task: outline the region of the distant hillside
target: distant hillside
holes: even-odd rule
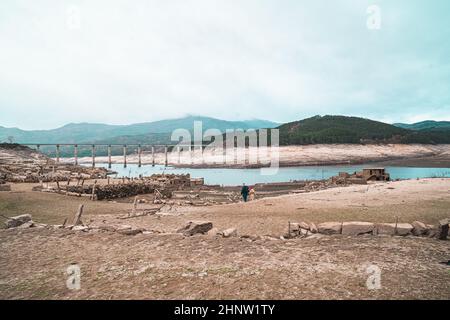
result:
[[[280,145],[287,145],[317,144],[322,143],[326,144],[333,143],[370,143],[374,142],[381,143],[450,143],[450,135],[439,132],[419,132],[401,128],[388,124],[363,118],[339,116],[316,116],[308,119],[285,124],[279,127],[280,131]]]
[[[228,121],[207,117],[189,116],[182,118],[127,125],[116,125],[81,123],[72,123],[56,129],[48,130],[34,130],[28,131],[15,128],[8,128],[0,127],[0,141],[8,141],[10,136],[15,143],[90,143],[102,141],[107,141],[110,143],[121,143],[127,141],[127,143],[154,143],[152,134],[164,134],[168,137],[173,130],[180,128],[192,130],[194,121],[202,121],[203,125],[203,130],[214,128],[224,131],[227,129],[272,128],[280,125],[273,122],[262,120],[236,121]],[[132,136],[139,136],[139,141],[132,138]],[[160,140],[163,136],[158,136],[156,140]],[[146,135],[150,140],[144,140]]]
[[[204,117],[189,116],[184,118],[137,124],[123,126],[117,125],[94,124],[84,123],[67,125],[58,129],[48,130],[27,131],[14,128],[9,129],[0,127],[0,141],[8,141],[8,136],[12,136],[15,142],[24,143],[85,143],[108,144],[171,144],[170,136],[173,130],[180,128],[192,131],[194,121],[202,121],[204,133],[207,129],[215,128],[223,132],[227,129],[272,128],[279,125],[272,122],[261,120],[239,121],[228,121]],[[450,131],[446,126],[447,122],[439,122],[429,121],[413,125],[417,128],[424,128],[413,130],[363,118],[340,116],[316,116],[311,118],[280,125],[280,145],[297,145],[343,143],[406,143],[439,144],[450,143]],[[73,148],[67,146],[61,146],[60,156],[73,156]],[[42,146],[41,150],[49,156],[55,156],[55,146]],[[79,156],[87,156],[91,154],[91,148],[87,146],[79,146]],[[97,147],[97,155],[106,155],[106,147]],[[123,152],[121,148],[113,148],[113,155],[119,155]],[[131,146],[128,151],[132,153],[136,151]]]
[[[450,130],[450,121],[438,121],[426,120],[428,121],[424,121],[416,123],[411,124],[399,123],[395,123],[394,126],[401,128],[413,130],[420,130],[437,131]]]

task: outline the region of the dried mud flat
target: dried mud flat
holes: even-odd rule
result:
[[[374,162],[384,162],[384,165],[446,167],[450,166],[450,145],[398,144],[369,144],[365,145],[357,144],[315,144],[317,145],[293,146],[280,146],[278,150],[279,165],[283,167],[313,165],[329,165],[358,164]],[[178,154],[176,150],[168,153],[168,163],[183,167],[197,167],[201,168],[210,167],[257,167],[255,160],[259,159],[261,165],[268,164],[278,155],[270,153],[270,149],[258,148],[250,148],[248,149],[237,149],[236,153],[240,155],[234,163],[224,162],[223,153],[213,149],[204,151],[203,154],[199,153],[182,152]],[[165,153],[157,152],[155,158],[155,164],[165,164]],[[141,159],[143,164],[151,164],[153,160],[152,155],[144,152]],[[138,163],[138,157],[135,153],[127,156],[127,163]],[[123,163],[123,156],[112,156],[112,163]],[[109,158],[99,155],[96,159],[97,163],[107,163]],[[92,161],[91,157],[84,157],[79,159],[80,163],[90,164]],[[64,162],[73,163],[74,158],[63,158]],[[249,160],[250,164],[246,163],[244,159]]]
[[[20,232],[8,231],[0,233],[1,252],[0,265],[0,299],[249,299],[450,299],[450,268],[439,263],[449,258],[449,242],[427,239],[361,237],[357,239],[340,236],[288,241],[272,240],[249,242],[236,238],[227,239],[198,236],[187,238],[176,235],[139,235],[132,237],[109,233],[75,233],[62,230],[58,231],[28,229]],[[75,262],[81,267],[81,290],[66,289],[66,267]],[[381,290],[368,290],[365,284],[369,275],[366,271],[369,265],[377,265],[381,270]]]

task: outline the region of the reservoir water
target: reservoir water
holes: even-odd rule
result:
[[[190,173],[192,177],[196,178],[203,177],[206,184],[231,186],[245,183],[249,185],[259,183],[282,182],[287,182],[297,180],[315,180],[326,179],[338,174],[340,172],[345,172],[352,173],[368,167],[373,167],[373,165],[343,166],[313,166],[293,167],[279,168],[275,175],[262,175],[260,169],[239,169],[217,168],[185,168],[165,167],[157,164],[154,168],[150,165],[144,165],[140,167],[136,164],[128,164],[125,169],[122,164],[113,164],[111,169],[117,172],[117,176],[137,177],[141,174],[145,176],[162,173],[171,174],[183,174]],[[405,167],[386,167],[387,172],[391,174],[391,179],[407,179],[443,177],[450,178],[450,168],[427,168]],[[98,163],[97,166],[107,168],[107,164]]]

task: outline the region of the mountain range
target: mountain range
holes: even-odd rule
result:
[[[229,121],[206,117],[196,116],[127,125],[114,125],[87,123],[69,124],[59,128],[50,130],[32,130],[28,131],[15,128],[8,128],[0,127],[0,142],[11,140],[18,143],[26,143],[30,144],[43,143],[115,144],[174,144],[171,140],[171,133],[176,129],[182,128],[193,132],[194,121],[201,121],[203,133],[209,129],[219,129],[222,133],[229,129],[244,129],[279,128],[280,145],[291,145],[343,143],[410,143],[439,144],[450,143],[450,122],[425,121],[413,124],[406,124],[398,123],[393,125],[368,119],[356,117],[325,115],[327,116],[317,116],[284,124],[263,120]],[[61,147],[61,155],[70,155],[74,152],[68,147]],[[51,155],[54,153],[54,147],[44,147],[40,149]],[[86,147],[80,150],[80,156],[90,154],[90,149]],[[117,149],[114,153],[121,153]]]
[[[445,127],[442,123],[434,122],[434,126],[428,128],[418,129],[421,124],[414,124],[410,125],[413,129],[405,128],[398,124],[394,125],[368,119],[356,117],[340,116],[317,116],[295,122],[284,124],[279,127],[280,145],[288,145],[344,143],[408,143],[439,144],[450,143],[450,127]]]
[[[440,131],[445,130],[450,130],[450,121],[440,121],[426,120],[428,121],[424,121],[411,124],[399,123],[395,123],[394,126],[406,129],[414,130],[418,131],[423,130]]]
[[[12,140],[17,143],[29,143],[31,144],[40,143],[132,143],[146,142],[147,143],[155,143],[154,140],[165,141],[170,138],[170,134],[176,129],[181,128],[193,131],[194,121],[201,121],[203,131],[210,129],[217,129],[223,132],[227,129],[246,129],[274,128],[280,125],[274,122],[256,119],[244,121],[228,121],[208,117],[194,116],[187,116],[187,117],[126,125],[114,125],[91,123],[71,123],[59,128],[48,130],[23,130],[16,128],[10,128],[0,127],[0,141],[5,141]]]

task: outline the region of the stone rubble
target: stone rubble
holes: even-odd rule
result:
[[[326,222],[318,225],[318,232],[322,234],[330,235],[337,234],[341,234],[342,228],[342,223],[338,222]]]
[[[231,228],[224,230],[222,233],[223,237],[225,238],[236,237],[237,235],[237,229],[233,228]]]
[[[54,160],[39,152],[28,147],[16,144],[1,143],[0,146],[0,180],[10,182],[25,182],[36,183],[43,182],[66,181],[74,178],[81,177],[87,179],[106,178],[108,170],[101,168],[94,168],[75,165],[58,163]]]
[[[375,227],[376,226],[372,223],[366,222],[344,222],[342,225],[342,233],[343,235],[347,235],[356,236],[366,234],[373,234]]]
[[[325,236],[335,235],[354,236],[370,235],[389,236],[410,236],[434,238],[441,240],[447,240],[450,226],[450,219],[442,219],[436,226],[424,224],[423,222],[415,221],[411,224],[407,223],[376,223],[355,221],[349,222],[326,222],[316,225],[311,222],[307,222],[289,223],[288,229],[288,233],[278,237],[270,235],[264,236],[241,235],[240,240],[253,241],[262,240],[266,241],[285,240],[295,238],[319,238]],[[58,229],[65,229],[77,232],[93,232],[97,231],[114,232],[124,235],[132,236],[142,234],[161,233],[160,231],[138,228],[127,225],[73,225],[50,225],[34,223],[30,214],[25,214],[9,218],[5,223],[5,229],[47,228],[55,230]],[[196,235],[206,235],[212,238],[219,236],[225,238],[238,237],[238,233],[236,228],[229,228],[222,231],[213,227],[212,222],[206,221],[191,221],[175,232],[188,237]]]
[[[22,215],[17,216],[13,217],[10,217],[5,223],[5,228],[9,229],[10,228],[18,227],[26,223],[27,223],[31,222],[31,223],[30,227],[32,225],[32,216],[29,214],[24,214]]]
[[[289,223],[289,231],[282,238],[288,238],[307,237],[309,234],[304,232],[310,231],[310,237],[312,234],[317,233],[324,235],[336,235],[355,236],[368,235],[391,236],[413,236],[435,238],[446,240],[449,232],[449,219],[440,220],[438,226],[427,225],[419,221],[415,221],[411,224],[407,223],[377,223],[353,221],[354,222],[326,222],[318,224],[316,229],[315,224],[310,222]]]
[[[213,228],[213,224],[211,222],[197,221],[191,221],[185,226],[177,231],[177,233],[181,233],[186,236],[192,236],[196,234],[205,234]]]

